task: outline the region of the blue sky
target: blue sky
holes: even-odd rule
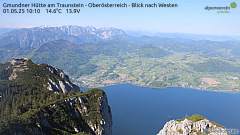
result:
[[[5,27],[9,26],[12,27],[28,27],[44,25],[56,26],[57,25],[73,25],[101,27],[113,27],[125,30],[134,30],[150,32],[181,33],[189,33],[209,35],[231,35],[240,36],[240,2],[232,0],[161,0],[137,0],[126,1],[112,0],[64,0],[19,0],[0,0],[0,27]],[[15,4],[24,3],[35,3],[41,2],[46,4],[57,3],[78,3],[87,4],[91,2],[98,3],[125,3],[130,4],[135,2],[147,4],[148,3],[171,3],[178,4],[178,8],[134,8],[130,7],[126,8],[91,8],[87,7],[81,8],[81,12],[78,14],[69,14],[65,13],[59,14],[46,14],[46,8],[41,8],[41,14],[3,14],[3,3]],[[207,6],[218,7],[223,7],[230,6],[231,2],[235,2],[239,5],[236,9],[231,8],[229,13],[223,13],[217,14],[217,10],[208,11],[203,9]]]

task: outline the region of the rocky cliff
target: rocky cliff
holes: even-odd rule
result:
[[[58,80],[53,81],[52,79],[48,78],[48,88],[49,90],[53,90],[55,92],[60,92],[60,91],[64,93],[68,91],[68,92],[71,91],[80,91],[80,88],[76,85],[70,82],[68,75],[65,74],[62,70],[55,68],[52,67],[48,65],[46,68],[48,70],[52,73],[62,78],[62,80],[56,79]]]
[[[61,102],[57,102],[44,107],[40,108],[40,114],[37,119],[37,127],[33,128],[39,133],[46,134],[50,134],[55,133],[54,129],[56,126],[51,120],[58,119],[58,117],[63,118],[61,112],[65,113],[64,114],[64,119],[68,120],[64,122],[58,124],[57,126],[66,127],[67,127],[68,131],[74,134],[79,133],[83,133],[97,135],[112,135],[112,116],[110,106],[108,105],[107,98],[106,94],[100,89],[93,89],[86,92],[76,96],[66,99]],[[71,123],[67,122],[67,121],[73,119]],[[54,113],[56,115],[50,115]],[[49,129],[53,131],[49,132]]]
[[[70,82],[69,77],[60,69],[54,68],[47,64],[35,64],[30,59],[22,58],[17,58],[14,60],[0,65],[0,134],[8,135],[9,134],[24,135],[28,134],[33,135],[42,135],[77,134],[108,135],[112,135],[112,115],[110,106],[108,104],[107,95],[103,90],[95,88],[84,92],[81,91],[78,86]]]
[[[113,124],[112,120],[112,116],[110,106],[108,104],[107,95],[105,94],[101,97],[100,98],[100,114],[101,114],[103,118],[100,122],[101,126],[102,126],[99,133],[102,134],[107,135],[111,135],[112,133],[112,124]]]
[[[205,118],[196,119],[192,119],[192,117],[194,117],[197,115],[193,115],[193,116],[185,118],[184,118],[181,120],[172,120],[166,123],[163,128],[157,135],[197,135],[201,134],[218,135],[227,135],[226,129],[218,124],[214,122],[211,122]],[[198,116],[202,117],[199,115],[198,115]]]
[[[56,92],[63,92],[63,93],[71,91],[80,91],[80,88],[76,85],[70,82],[68,75],[65,74],[61,69],[55,68],[47,64],[41,64],[42,70],[46,71],[50,71],[53,75],[49,74],[48,76],[47,74],[45,79],[48,80],[47,85],[47,89]],[[9,80],[13,80],[17,78],[17,72],[22,71],[27,71],[29,67],[26,65],[30,63],[33,64],[31,60],[26,58],[17,58],[17,60],[15,60],[15,58],[10,62],[13,69],[11,74],[9,78]],[[45,84],[42,85],[46,86]],[[11,66],[7,67],[10,68],[10,67]],[[56,76],[53,76],[54,75]]]

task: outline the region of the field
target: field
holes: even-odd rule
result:
[[[218,86],[216,85],[220,84],[222,83],[218,82],[212,78],[202,78],[202,80],[206,82],[211,86]]]
[[[100,55],[93,57],[87,64],[94,64],[97,66],[97,70],[89,75],[84,75],[71,78],[82,87],[100,87],[110,85],[118,84],[129,83],[133,84],[137,86],[157,88],[175,87],[196,88],[194,89],[205,90],[230,91],[234,91],[239,92],[240,82],[240,74],[237,72],[215,72],[201,71],[201,72],[194,70],[194,67],[190,64],[197,64],[206,62],[210,60],[220,60],[228,63],[237,67],[239,62],[234,62],[230,61],[217,57],[213,57],[209,58],[201,56],[197,54],[178,53],[174,53],[170,55],[158,58],[150,58],[138,57],[135,53],[126,53],[128,54],[123,54],[117,57],[106,56]]]

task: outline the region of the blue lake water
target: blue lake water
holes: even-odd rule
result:
[[[193,89],[180,88],[155,89],[144,87],[139,87],[129,84],[122,84],[118,85],[103,87],[101,88],[107,93],[109,106],[110,104],[113,116],[113,135],[154,135],[158,133],[163,127],[165,123],[173,119],[178,119],[186,116],[186,113],[189,117],[194,114],[199,114],[207,118],[211,121],[215,121],[221,125],[224,125],[228,129],[240,129],[240,93],[221,92],[205,91],[201,91]]]

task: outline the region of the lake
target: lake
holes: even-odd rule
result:
[[[193,89],[185,88],[177,88],[155,89],[144,87],[138,87],[131,84],[122,84],[118,85],[103,87],[101,88],[107,93],[109,105],[111,106],[113,117],[113,135],[154,135],[158,133],[163,127],[165,123],[173,119],[179,119],[186,116],[186,113],[189,117],[194,114],[199,114],[207,118],[211,121],[214,121],[224,126],[228,129],[240,129],[240,93],[221,92],[207,91],[202,91]]]

